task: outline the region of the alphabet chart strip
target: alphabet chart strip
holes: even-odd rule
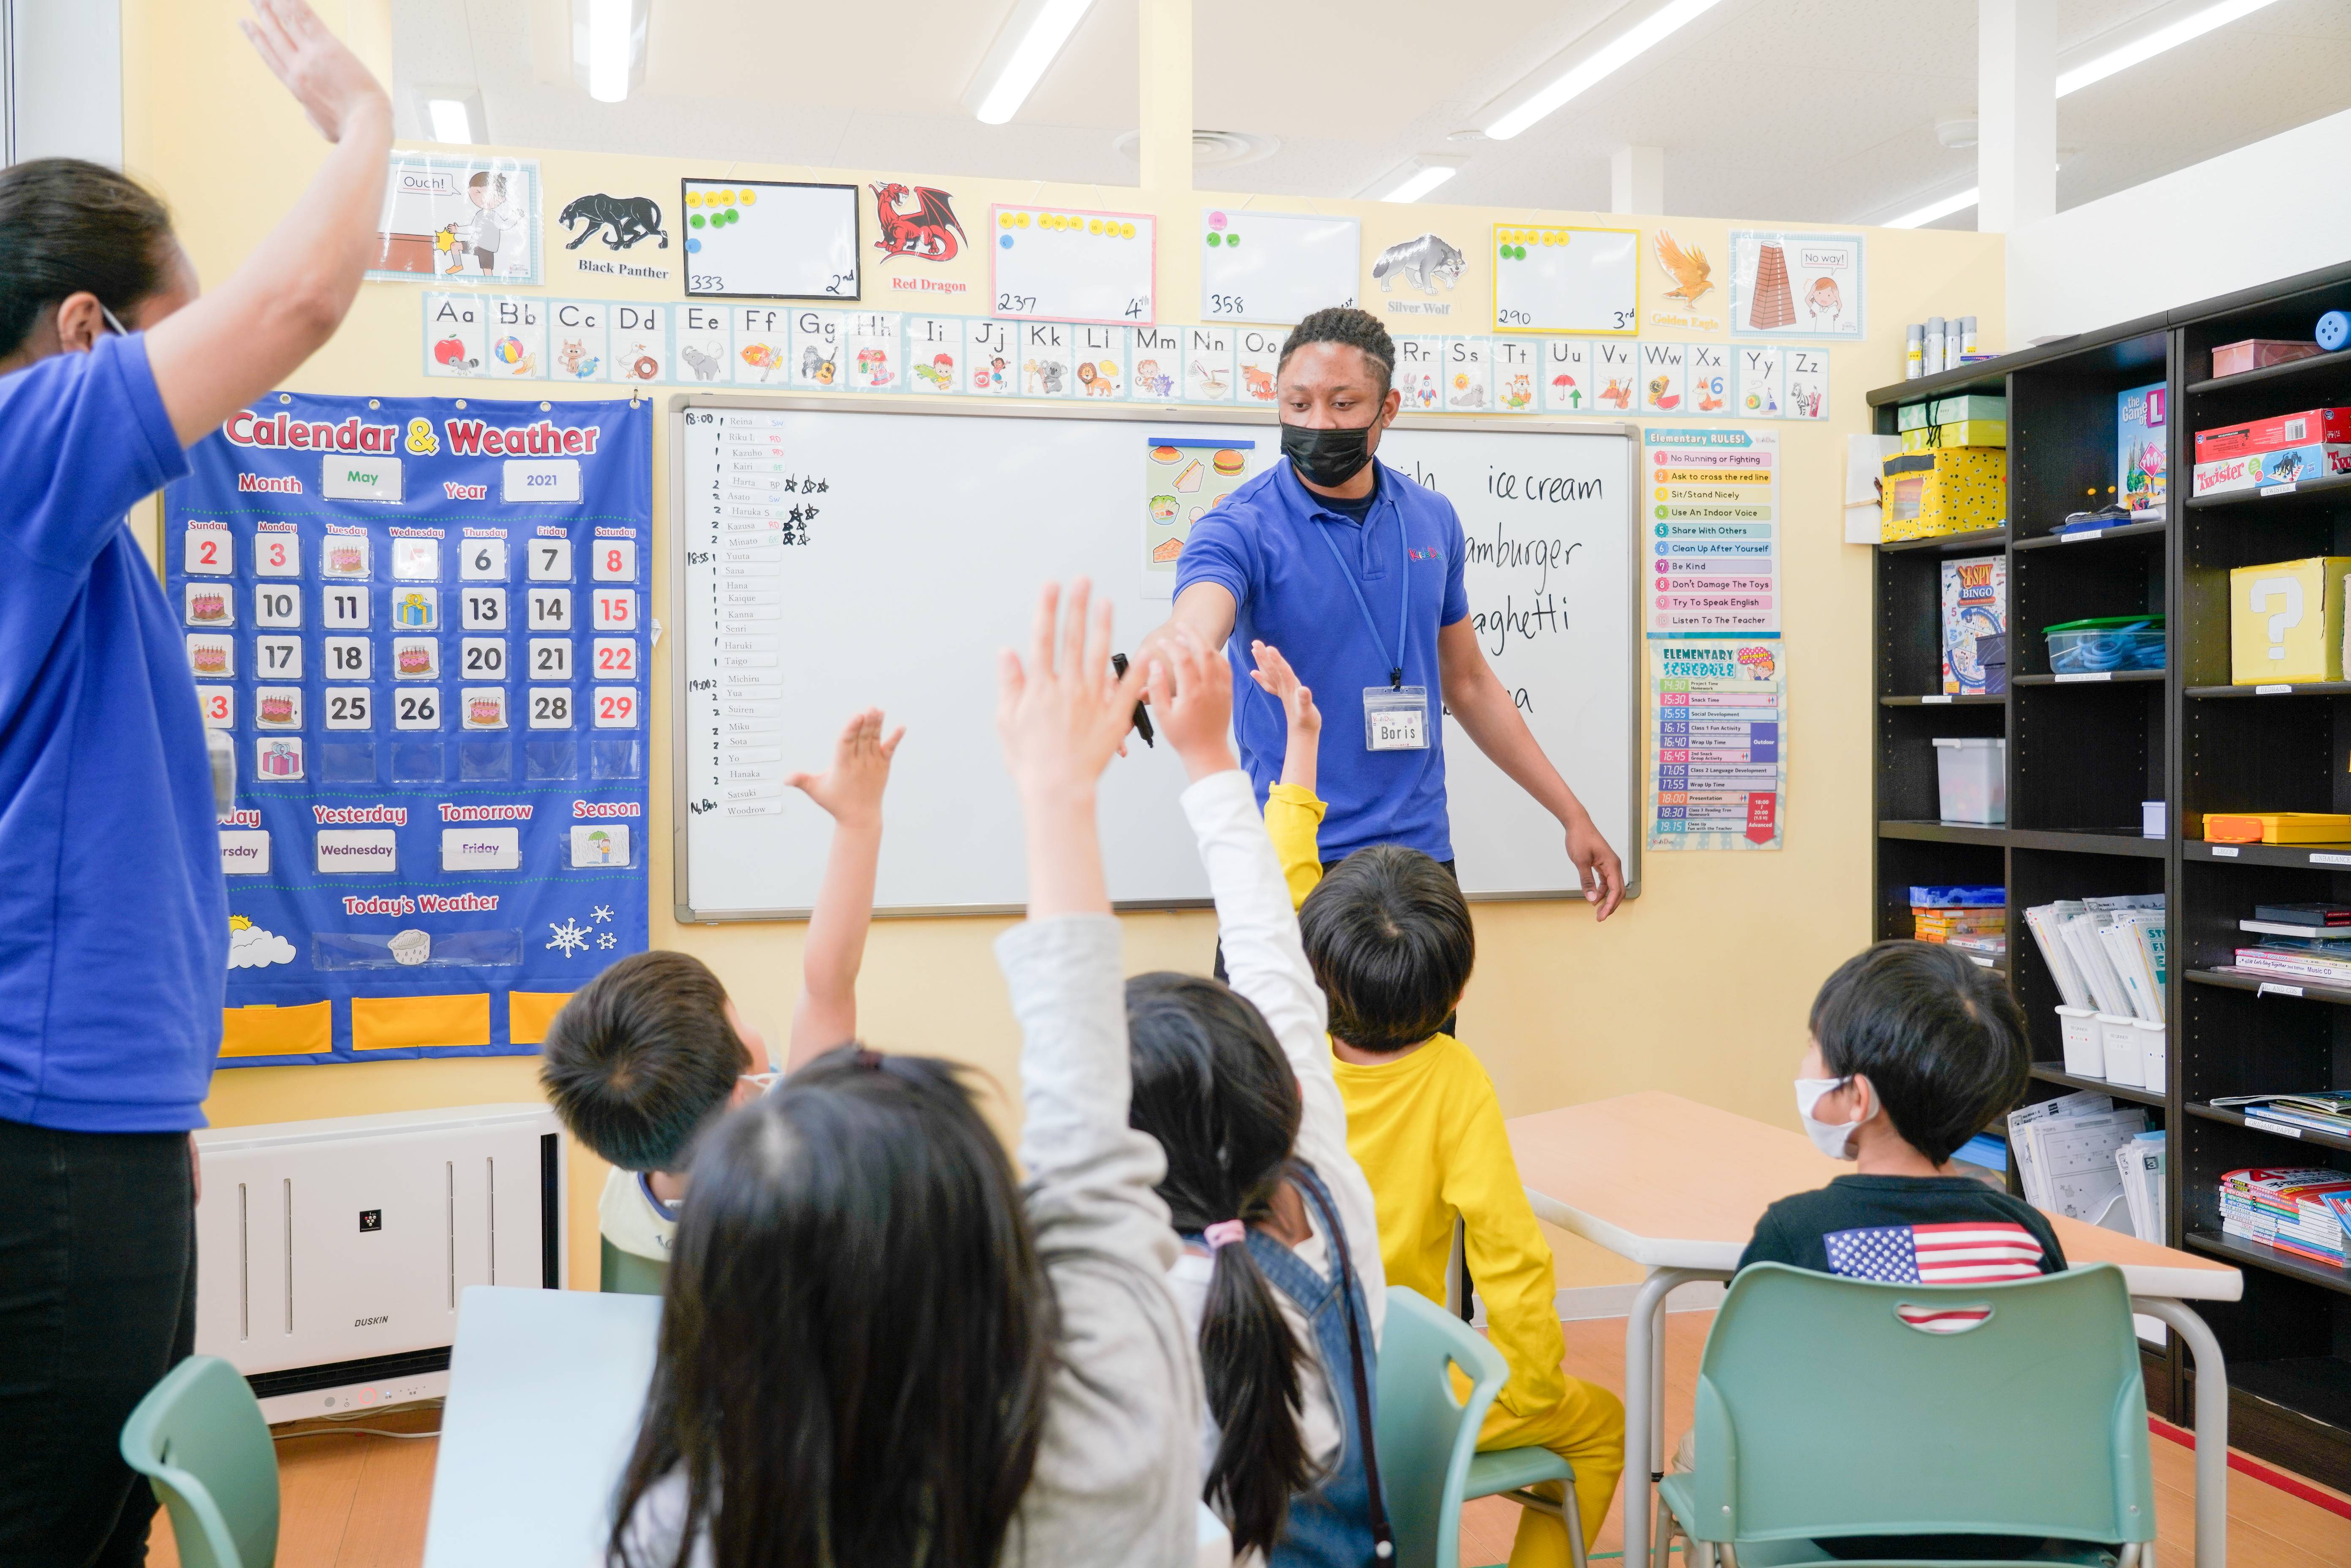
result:
[[[529,1052],[564,996],[647,940],[645,663],[651,538],[649,402],[329,398],[280,392],[238,413],[191,451],[191,475],[166,490],[166,591],[182,617],[204,725],[233,738],[239,788],[219,827],[232,933],[224,1065]]]
[[[423,298],[423,371],[435,379],[746,387],[792,391],[1270,405],[1285,328],[1221,322],[1147,326],[847,309],[781,302],[657,304],[430,291]],[[1828,415],[1828,350],[1816,346],[1522,335],[1405,336],[1398,336],[1395,380],[1408,412],[1820,421]]]

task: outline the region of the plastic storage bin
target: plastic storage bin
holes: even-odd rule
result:
[[[1997,737],[1936,737],[1932,743],[1937,749],[1940,820],[1990,825],[2005,823],[2005,739]]]
[[[2093,618],[2044,627],[2052,673],[2060,674],[2164,669],[2166,651],[2164,617],[2157,616]]]
[[[2059,1016],[2064,1071],[2077,1077],[2103,1079],[2105,1075],[2105,1053],[2095,1009],[2060,1004],[2054,1009]]]

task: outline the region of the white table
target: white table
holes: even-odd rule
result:
[[[654,1360],[661,1301],[656,1297],[475,1286],[463,1291],[436,1464],[423,1568],[590,1568],[601,1562],[614,1490],[633,1443]],[[1199,1511],[1199,1568],[1230,1568],[1230,1540],[1222,1523],[1203,1505]]]
[[[1625,1568],[1641,1568],[1651,1549],[1651,1489],[1663,1473],[1663,1314],[1669,1292],[1682,1283],[1729,1279],[1764,1207],[1780,1197],[1822,1186],[1852,1166],[1822,1155],[1796,1134],[1661,1092],[1646,1092],[1516,1118],[1507,1124],[1521,1179],[1537,1215],[1649,1269],[1627,1318],[1624,1531]],[[2123,1270],[2135,1310],[2159,1319],[2182,1337],[2196,1370],[2196,1568],[2225,1568],[2228,1394],[2223,1354],[2209,1328],[2185,1301],[2241,1299],[2243,1275],[2223,1262],[2048,1215],[2070,1265],[2112,1262]]]

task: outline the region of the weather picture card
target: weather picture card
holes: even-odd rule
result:
[[[614,960],[646,946],[650,734],[644,670],[652,537],[650,401],[370,397],[279,393],[238,413],[190,451],[190,474],[165,490],[166,589],[183,620],[204,725],[227,736],[238,756],[235,795],[218,822],[231,941],[222,1066],[534,1052],[561,1002]]]
[[[1354,304],[1361,274],[1361,224],[1355,219],[1210,207],[1201,213],[1201,319],[1291,325],[1317,309]]]
[[[536,286],[545,282],[541,254],[539,169],[537,161],[393,151],[390,156],[384,201],[379,223],[379,250],[365,276],[371,280]]]
[[[1636,334],[1639,329],[1640,239],[1639,231],[1499,224],[1493,225],[1494,289],[1492,328],[1496,332]]]
[[[1145,458],[1143,467],[1143,592],[1146,598],[1172,599],[1179,559],[1193,525],[1208,511],[1223,503],[1251,476],[1259,447],[1259,441],[1236,430],[1232,434],[1211,437],[1152,434],[1144,436]]]
[[[1731,278],[1730,327],[1734,337],[1780,337],[1859,340],[1864,336],[1864,239],[1857,234],[1734,229],[1729,231]]]
[[[991,209],[991,295],[995,315],[1003,319],[1134,325],[1155,323],[1155,219],[1148,214],[1109,213],[1072,208],[998,205]]]
[[[860,297],[860,187],[854,184],[682,179],[687,297],[854,300]]]

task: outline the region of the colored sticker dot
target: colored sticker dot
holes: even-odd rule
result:
[[[1207,244],[1213,248],[1221,246],[1223,236],[1217,233],[1211,232],[1206,235]]]
[[[684,197],[685,204],[690,207],[699,207],[702,204],[702,196],[699,192],[688,190]]]
[[[698,254],[702,248],[702,241],[697,237],[689,237],[684,247],[689,254]],[[700,225],[701,220],[698,215],[693,220],[696,225]]]
[[[740,193],[740,201],[746,204],[756,204],[756,192],[750,189],[745,189]]]
[[[1208,222],[1211,228],[1220,230],[1228,226],[1228,217],[1222,211],[1215,211],[1208,215]]]
[[[1129,223],[1122,225],[1122,237],[1128,238],[1134,238],[1136,232],[1133,224]],[[1229,236],[1229,243],[1237,245],[1239,241],[1239,236],[1236,234]]]
[[[741,214],[739,209],[730,209],[725,214],[726,222],[731,225],[739,221]]]
[[[730,191],[723,191],[717,193],[717,200],[722,206],[731,206],[735,200],[734,193]]]
[[[1008,229],[1013,224],[1013,214],[1009,212],[999,212],[998,219],[1000,227]]]
[[[1030,222],[1030,214],[1024,211],[1016,214],[1016,225],[1021,228],[1029,228]]]
[[[1102,231],[1102,225],[1100,220],[1094,219],[1088,222],[1088,233],[1093,235],[1100,235]]]
[[[1008,233],[999,236],[999,244],[1001,248],[1009,248],[1014,245],[1013,236]]]
[[[755,194],[751,190],[746,189],[739,193],[739,200],[747,204],[755,202]]]
[[[1241,242],[1241,236],[1236,233],[1228,235],[1228,246],[1237,247]]]

